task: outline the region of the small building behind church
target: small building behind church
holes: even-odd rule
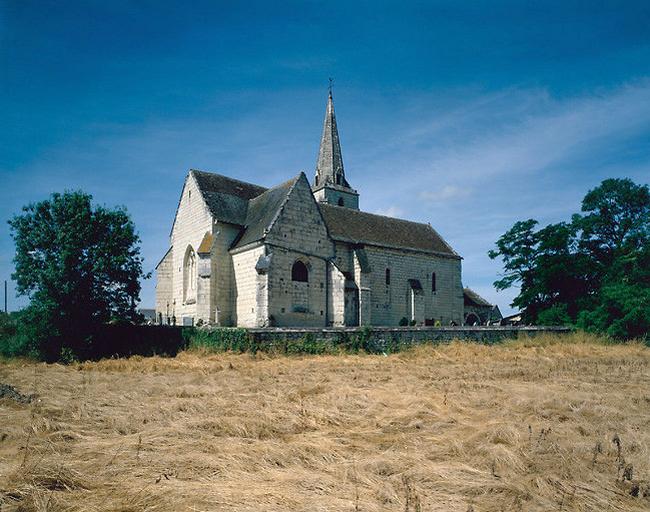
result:
[[[469,288],[464,288],[463,292],[464,296],[464,325],[494,325],[498,324],[502,321],[503,317],[498,306],[492,304],[482,297],[476,292]]]
[[[286,326],[395,326],[406,323],[413,325],[461,325],[465,319],[464,296],[461,278],[461,257],[430,225],[363,212],[359,208],[359,194],[346,179],[331,92],[328,99],[315,175],[312,183],[303,172],[276,186],[267,188],[210,172],[190,170],[186,177],[171,230],[170,247],[156,268],[156,313],[158,322],[186,325],[208,324],[249,327]]]

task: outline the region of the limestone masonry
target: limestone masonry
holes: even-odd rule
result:
[[[292,326],[312,327],[372,325],[380,326],[485,324],[500,319],[499,311],[469,289],[463,290],[461,279],[461,258],[430,225],[366,213],[359,210],[359,195],[346,180],[332,97],[330,92],[313,185],[303,173],[270,189],[212,173],[192,169],[186,177],[171,232],[169,249],[157,266],[156,313],[158,323],[188,325],[207,324],[250,327]]]

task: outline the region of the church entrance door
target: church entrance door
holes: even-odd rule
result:
[[[358,289],[346,289],[344,296],[344,322],[346,326],[359,326],[359,296]]]

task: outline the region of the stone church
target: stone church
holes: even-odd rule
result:
[[[170,234],[170,248],[157,266],[156,313],[158,322],[186,325],[209,324],[246,327],[291,326],[422,325],[461,325],[464,320],[464,295],[461,280],[461,258],[430,225],[363,212],[359,208],[359,194],[346,179],[332,97],[330,91],[313,183],[302,173],[275,187],[267,188],[210,172],[190,170],[185,180]]]

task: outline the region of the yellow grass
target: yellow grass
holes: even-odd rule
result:
[[[419,348],[393,356],[351,356],[281,357],[184,353],[173,359],[137,358],[67,366],[15,362],[0,364],[0,382],[15,385],[22,393],[37,393],[40,400],[26,405],[0,399],[0,511],[134,511],[261,511],[407,511],[638,511],[650,509],[650,491],[643,497],[650,475],[650,350],[639,344],[605,345],[577,334],[568,342],[548,337],[491,347],[465,343]],[[622,481],[624,471],[631,466],[633,483]],[[621,442],[621,454],[612,439],[617,435]],[[629,493],[635,486],[640,488],[637,498]]]

